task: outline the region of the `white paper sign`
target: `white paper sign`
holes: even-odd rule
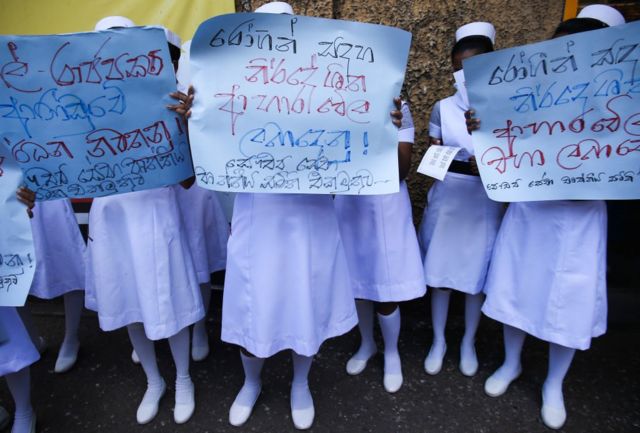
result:
[[[457,154],[462,148],[458,147],[438,145],[430,145],[417,170],[420,173],[432,177],[441,181],[444,179],[451,164]]]

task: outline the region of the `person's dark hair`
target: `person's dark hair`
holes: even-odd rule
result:
[[[588,31],[601,29],[609,27],[608,25],[601,21],[593,18],[573,18],[562,22],[556,29],[553,36],[554,38]]]
[[[493,43],[491,41],[488,37],[480,35],[471,35],[463,38],[456,42],[452,49],[451,54],[452,59],[457,53],[469,50],[473,50],[477,51],[481,54],[490,52],[494,51]]]
[[[168,43],[170,55],[172,62],[178,62],[179,59],[181,54],[181,49],[170,43]]]

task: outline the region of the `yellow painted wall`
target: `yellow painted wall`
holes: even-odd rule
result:
[[[138,25],[163,25],[180,35],[183,40],[191,39],[198,25],[209,17],[235,11],[234,0],[0,0],[0,34],[47,34],[88,31],[92,31],[96,22],[103,17],[111,15],[122,15],[131,19]]]

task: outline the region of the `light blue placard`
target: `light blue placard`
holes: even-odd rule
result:
[[[410,33],[395,28],[361,23],[298,16],[267,14],[231,14],[213,18],[200,25],[191,44],[191,74],[196,93],[189,129],[197,181],[202,187],[223,191],[252,192],[364,194],[383,194],[398,192],[397,129],[392,123],[389,113],[394,108],[393,98],[399,94],[404,77],[411,37]]]
[[[464,62],[465,78],[471,104],[481,122],[480,130],[473,133],[473,143],[481,176],[489,197],[500,202],[571,199],[640,199],[640,21],[621,26],[567,36],[543,42],[499,51],[470,58]]]
[[[16,197],[16,191],[22,180],[21,170],[4,147],[0,145],[0,270],[0,306],[23,306],[28,295],[35,270],[35,255],[31,227],[26,206],[18,201]]]
[[[176,116],[165,107],[173,100],[167,94],[176,90],[176,80],[163,30],[156,28],[130,28],[87,33],[41,36],[0,36],[0,143],[7,146],[23,170],[26,184],[37,193],[38,200],[72,197],[95,197],[158,187],[179,182],[192,174],[187,135]]]

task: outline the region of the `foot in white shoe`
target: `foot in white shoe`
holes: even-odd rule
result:
[[[400,356],[397,350],[389,353],[385,352],[384,359],[384,377],[383,382],[385,390],[390,393],[394,393],[399,390],[403,383],[403,379]]]
[[[431,347],[429,352],[424,362],[424,366],[425,372],[431,375],[436,375],[441,371],[443,364],[443,360],[447,350],[447,346],[445,342],[440,343],[434,342]]]
[[[547,405],[543,404],[541,411],[541,417],[544,424],[549,428],[557,430],[563,427],[566,421],[566,411],[564,407],[554,407]]]
[[[182,424],[188,421],[194,413],[195,407],[195,395],[194,384],[188,376],[187,378],[180,378],[176,380],[176,386],[174,414],[174,421],[178,424]]]
[[[139,406],[137,412],[137,422],[140,424],[145,424],[149,422],[157,415],[160,401],[166,390],[166,384],[162,378],[158,384],[148,384],[147,389]]]
[[[261,383],[249,383],[245,382],[245,383],[236,397],[229,411],[229,423],[234,426],[242,426],[249,418],[261,391]]]
[[[302,384],[292,384],[291,391],[291,410],[292,418],[295,428],[301,430],[309,429],[313,423],[315,415],[315,410],[313,400],[308,384],[306,382]]]
[[[541,416],[543,421],[546,426],[552,429],[560,429],[565,423],[567,417],[562,390],[561,384],[556,386],[545,383],[542,390],[542,403]]]
[[[131,359],[133,363],[137,365],[140,364],[140,360],[135,350],[136,349],[134,349],[131,354]]]
[[[512,382],[520,376],[521,372],[521,366],[519,366],[515,369],[509,368],[502,366],[487,379],[484,385],[484,390],[487,395],[491,397],[498,397],[505,393]]]
[[[478,370],[478,361],[474,343],[468,344],[462,343],[460,350],[460,361],[459,368],[463,375],[470,377],[474,376]]]
[[[365,345],[361,345],[357,352],[349,359],[346,366],[346,370],[349,375],[358,375],[365,369],[369,359],[375,354],[377,350],[375,345],[367,344]]]
[[[60,349],[56,362],[54,370],[55,373],[63,373],[68,371],[76,364],[79,348],[79,341],[68,341],[65,339]]]
[[[202,361],[207,358],[210,352],[208,337],[204,323],[199,322],[194,325],[193,332],[193,336],[191,352],[192,359],[197,362]]]

